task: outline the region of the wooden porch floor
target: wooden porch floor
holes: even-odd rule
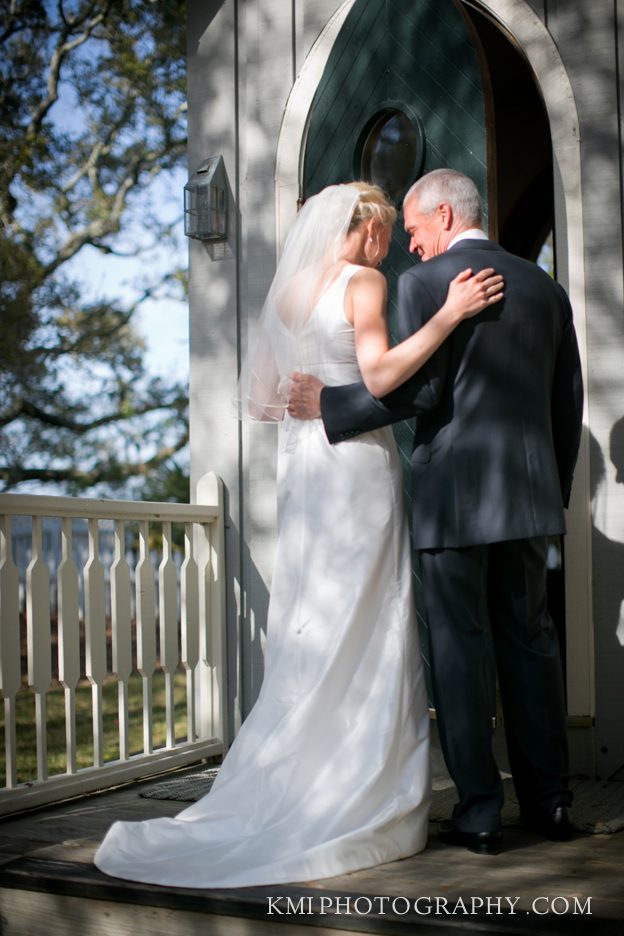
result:
[[[176,814],[185,804],[139,797],[140,783],[135,783],[0,821],[0,933],[5,936],[231,936],[274,934],[278,936],[334,936],[339,931],[428,935],[454,933],[522,934],[533,933],[620,936],[624,933],[624,833],[580,836],[568,843],[550,843],[518,828],[505,829],[505,848],[499,856],[481,856],[440,844],[435,837],[436,825],[432,822],[427,850],[412,858],[337,878],[289,886],[214,891],[155,887],[116,880],[99,873],[91,863],[97,844],[114,818],[137,819]]]

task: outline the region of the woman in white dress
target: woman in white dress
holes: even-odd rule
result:
[[[416,854],[426,845],[430,788],[428,707],[411,588],[411,563],[399,461],[391,428],[384,428],[333,447],[327,442],[321,421],[295,422],[287,414],[283,383],[294,370],[313,372],[327,384],[343,384],[363,378],[378,397],[402,383],[431,355],[460,320],[501,297],[501,279],[490,270],[462,274],[452,283],[445,305],[419,333],[389,351],[385,314],[386,281],[376,268],[387,254],[396,213],[379,188],[362,183],[330,187],[307,201],[290,233],[260,320],[258,338],[242,370],[240,389],[244,417],[280,421],[278,465],[278,537],[268,618],[264,681],[258,700],[240,730],[208,794],[173,818],[113,823],[94,860],[105,874],[168,886],[217,888],[285,883],[330,877]]]

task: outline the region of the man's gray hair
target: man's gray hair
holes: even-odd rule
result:
[[[404,206],[413,198],[418,198],[418,212],[430,216],[442,202],[450,205],[455,215],[471,227],[481,227],[483,218],[482,203],[477,187],[472,179],[454,170],[448,169],[437,169],[424,175],[407,191],[403,202]]]

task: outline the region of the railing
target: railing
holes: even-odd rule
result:
[[[194,505],[0,494],[0,687],[4,700],[5,787],[0,790],[0,814],[20,810],[187,764],[225,751],[227,735],[226,714],[224,531],[222,484],[212,473],[200,480]],[[20,570],[13,554],[13,524],[16,517],[31,518],[32,540],[28,565]],[[59,751],[47,748],[52,728],[46,713],[53,701],[66,725],[59,742],[58,715],[54,748],[63,748],[63,772],[49,770],[49,759]],[[58,563],[44,550],[42,533],[44,518],[59,517]],[[34,738],[30,770],[24,765],[22,747],[30,729]],[[114,546],[109,560],[103,559],[100,540],[106,528]],[[154,720],[154,684],[158,681],[164,717]],[[79,557],[74,534],[80,526],[86,546]],[[156,729],[165,726],[160,748],[154,741]]]

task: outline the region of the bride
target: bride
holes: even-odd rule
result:
[[[290,233],[259,322],[259,336],[242,370],[239,388],[240,417],[279,421],[278,490],[278,537],[268,617],[264,682],[258,699],[229,750],[210,793],[174,817],[113,824],[94,857],[98,869],[113,876],[163,885],[214,888],[285,883],[330,877],[412,855],[426,846],[430,790],[428,709],[412,595],[410,549],[402,496],[401,470],[391,428],[386,427],[331,447],[320,420],[297,422],[286,413],[288,375],[295,370],[314,373],[326,384],[343,384],[363,378],[373,395],[383,396],[416,372],[461,320],[502,297],[501,277],[488,270],[461,273],[451,284],[445,305],[421,330],[401,344],[389,350],[385,314],[386,278],[376,269],[388,252],[396,211],[377,186],[355,183],[329,187],[306,202]]]

